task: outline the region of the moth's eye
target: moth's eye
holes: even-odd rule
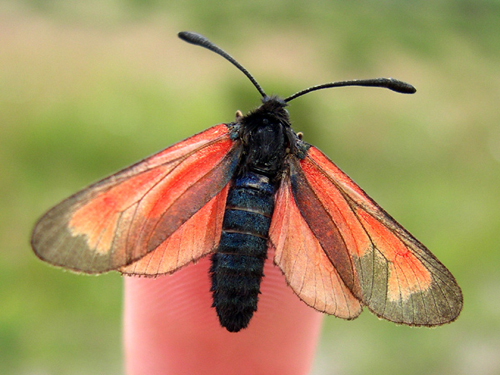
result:
[[[268,125],[269,124],[269,120],[266,118],[264,118],[263,117],[262,122],[264,125]]]

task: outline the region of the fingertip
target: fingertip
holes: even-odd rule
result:
[[[210,262],[206,257],[198,263],[184,268],[174,274],[154,279],[127,277],[125,281],[124,332],[126,365],[127,375],[145,374],[242,374],[307,374],[311,366],[321,327],[322,315],[300,301],[286,283],[281,271],[273,265],[271,257],[266,262],[257,312],[250,322],[249,327],[237,333],[230,333],[220,326],[215,311],[211,306],[212,302],[208,272]]]

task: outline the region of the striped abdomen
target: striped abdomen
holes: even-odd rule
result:
[[[247,326],[253,314],[256,310],[265,259],[267,258],[268,234],[274,207],[274,188],[269,182],[269,178],[254,172],[248,172],[236,179],[233,187],[229,190],[219,246],[216,253],[212,257],[212,265],[210,270],[212,281],[213,305],[216,309],[221,325],[226,327],[228,331],[236,332]]]

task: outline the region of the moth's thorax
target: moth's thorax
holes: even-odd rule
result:
[[[266,175],[273,178],[282,170],[285,157],[290,148],[293,131],[291,129],[288,114],[285,108],[286,104],[281,99],[272,97],[270,98],[265,97],[260,107],[241,118],[241,128],[240,139],[243,144],[243,159],[241,164],[240,164],[242,171],[252,170]]]

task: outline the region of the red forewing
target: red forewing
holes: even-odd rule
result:
[[[178,248],[174,249],[166,240],[199,211],[198,220],[193,220],[182,229],[192,234],[200,232],[202,223],[209,225],[219,224],[221,220],[216,212],[227,193],[219,194],[228,184],[238,163],[240,150],[239,145],[231,140],[227,126],[223,124],[211,128],[174,145],[83,190],[67,199],[46,213],[35,226],[31,243],[39,257],[53,264],[75,270],[90,273],[99,273],[129,265],[157,248],[177,252],[183,251]],[[178,264],[194,259],[214,249],[206,247],[191,255],[181,255]],[[164,265],[159,268],[172,272],[171,266]],[[173,240],[177,242],[182,235],[178,234]],[[170,252],[169,257],[176,256]],[[207,238],[207,244],[212,242]]]
[[[292,230],[292,221],[280,231],[306,231],[313,236],[325,255],[320,262],[330,263],[345,285],[356,298],[378,316],[398,323],[431,326],[453,321],[458,315],[462,307],[462,294],[453,276],[434,256],[431,252],[410,234],[371,199],[346,175],[316,148],[310,147],[303,161],[293,157],[289,158],[290,184],[294,199],[287,207],[298,210],[305,228],[301,228],[300,220],[295,217],[296,227]],[[286,259],[275,259],[287,276],[288,269],[281,264],[291,264],[294,244],[284,242],[280,237],[271,237],[272,242],[282,248],[281,252]],[[311,292],[305,286],[296,293],[307,303]],[[325,273],[328,265],[316,265],[317,270]],[[313,249],[315,258],[318,249],[311,245],[306,251]],[[279,195],[285,194],[281,190],[290,189],[282,184]],[[284,219],[275,215],[276,219],[281,223]],[[337,309],[335,302],[329,309]],[[304,285],[312,281],[303,281]],[[324,275],[314,278],[322,279]],[[310,243],[315,242],[308,237]]]

